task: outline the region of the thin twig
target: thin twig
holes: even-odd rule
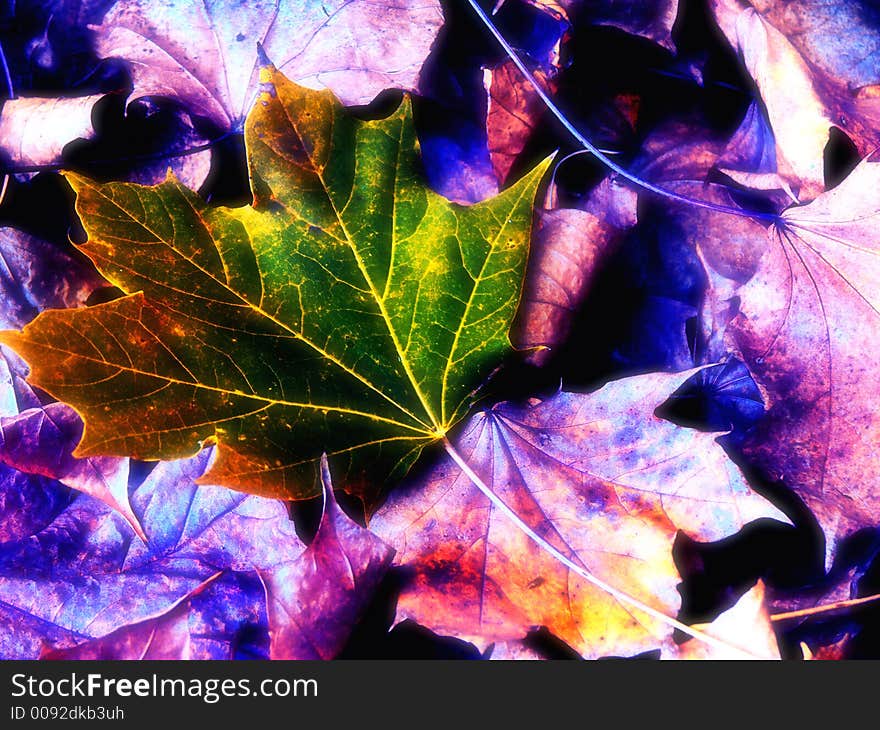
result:
[[[880,594],[875,594],[870,596],[839,601],[828,604],[819,605],[815,607],[774,614],[770,616],[771,621],[777,622],[820,614],[861,605],[880,600]]]
[[[486,485],[458,452],[448,439],[442,439],[446,451],[462,471],[489,501],[542,549],[574,573],[619,601],[647,614],[667,625],[687,634],[693,638],[720,649],[736,652],[746,659],[761,659],[761,658],[694,628],[675,619],[631,596],[595,576],[582,566],[574,562],[546,541],[524,522],[515,511],[511,508]]]
[[[7,100],[11,100],[15,98],[14,87],[2,43],[0,43],[0,63],[4,76],[7,89]],[[7,193],[10,175],[5,171],[3,175],[2,190],[0,190],[0,204],[1,206]]]
[[[13,84],[5,53],[0,42],[0,66],[2,69],[7,89],[7,99],[11,100],[15,98],[15,93]]]
[[[713,203],[677,193],[660,187],[640,178],[614,162],[579,132],[543,89],[514,49],[501,33],[476,0],[467,0],[471,7],[545,105],[562,125],[574,138],[580,144],[605,166],[630,182],[647,191],[671,200],[717,212],[769,222],[776,222],[780,217],[774,214],[745,210]]]

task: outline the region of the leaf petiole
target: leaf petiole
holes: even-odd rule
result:
[[[446,451],[456,464],[480,492],[520,530],[551,556],[577,575],[619,601],[647,614],[661,622],[707,644],[728,652],[734,652],[744,659],[756,660],[762,658],[740,649],[702,631],[681,622],[657,610],[600,579],[556,549],[520,518],[518,514],[503,501],[473,470],[448,439],[444,437],[443,444]]]

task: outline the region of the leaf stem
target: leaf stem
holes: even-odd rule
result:
[[[774,614],[770,616],[771,621],[777,622],[820,614],[861,605],[880,600],[880,594],[875,594],[865,597],[838,601],[833,603],[820,605],[809,608]]]
[[[774,214],[747,210],[713,203],[677,193],[658,186],[637,176],[616,163],[595,146],[580,132],[573,125],[540,85],[514,49],[501,33],[476,0],[467,0],[474,11],[548,109],[577,142],[610,170],[644,190],[674,201],[722,213],[768,222],[776,222],[780,217]]]
[[[518,514],[503,501],[473,470],[448,439],[444,437],[443,442],[445,449],[456,464],[489,501],[542,549],[577,575],[621,602],[639,610],[666,624],[687,634],[693,638],[720,649],[737,652],[745,659],[761,659],[761,658],[685,624],[648,605],[607,583],[570,559],[550,544],[521,519]]]
[[[10,100],[15,99],[15,92],[9,68],[4,50],[2,44],[0,44],[0,69],[2,69],[3,75],[7,90],[6,98]]]

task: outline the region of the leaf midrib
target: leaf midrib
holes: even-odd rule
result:
[[[389,314],[380,295],[367,271],[356,245],[334,200],[323,174],[323,169],[316,163],[311,154],[307,152],[314,173],[320,182],[337,221],[345,237],[345,241],[352,253],[362,276],[368,285],[372,296],[376,302],[402,366],[412,388],[433,425],[433,435],[439,438],[443,436],[447,429],[434,412],[426,396],[422,391],[408,361],[405,350],[401,345]],[[286,105],[278,101],[304,151],[309,149],[295,121],[291,116]],[[397,191],[400,166],[398,162],[394,169],[394,187]],[[394,194],[392,204],[392,218],[396,217],[397,196]],[[392,253],[395,248],[396,230],[392,229]],[[392,275],[391,266],[393,262],[389,261],[388,278]],[[336,110],[331,118],[331,125],[334,124]],[[332,140],[332,126],[330,136]]]
[[[41,343],[34,343],[39,346],[48,348],[60,353],[106,366],[113,367],[120,371],[164,381],[172,385],[181,385],[258,401],[274,406],[308,409],[319,411],[330,411],[369,419],[393,425],[425,436],[425,431],[411,425],[376,414],[338,406],[269,398],[258,394],[210,385],[196,381],[189,381],[162,374],[155,373],[130,366],[125,366],[79,352]],[[232,420],[245,417],[249,414],[216,420],[216,422]]]

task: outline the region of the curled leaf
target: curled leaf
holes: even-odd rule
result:
[[[78,97],[45,98],[37,97],[23,97],[5,101],[0,112],[0,150],[6,153],[14,165],[25,166],[51,165],[59,162],[63,148],[73,140],[91,138],[95,132],[92,122],[92,109],[103,94]]]

